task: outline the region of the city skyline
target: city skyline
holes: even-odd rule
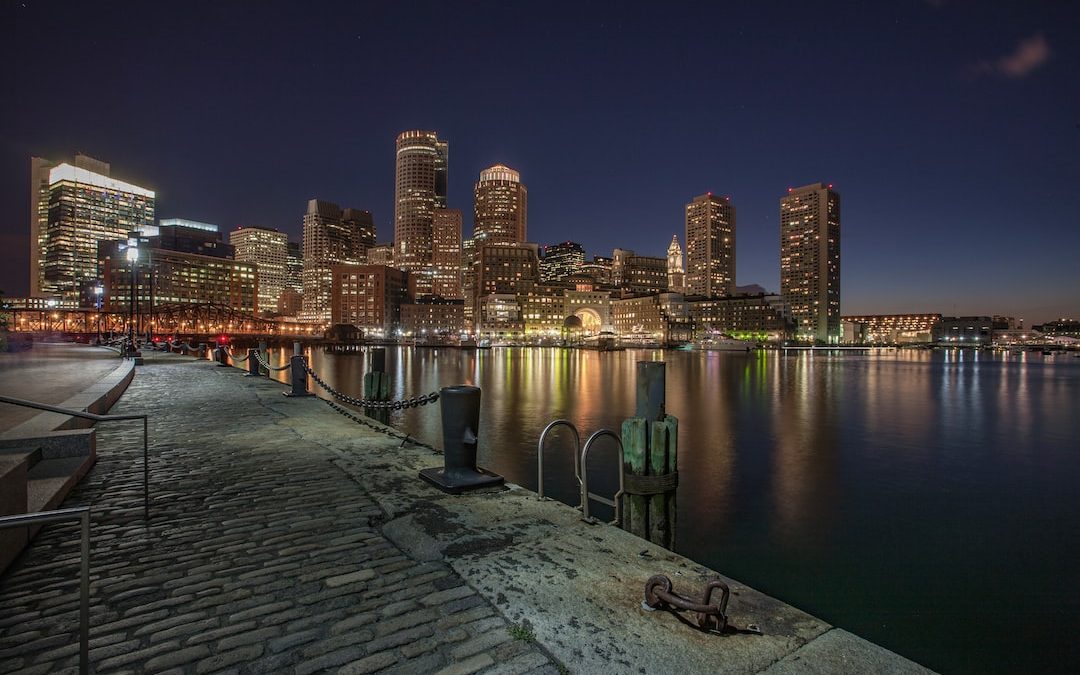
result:
[[[683,205],[707,190],[730,197],[739,208],[737,285],[758,284],[779,291],[779,200],[787,188],[819,181],[834,183],[844,195],[843,314],[919,312],[1015,315],[1029,324],[1080,313],[1068,242],[1075,221],[1066,198],[1079,171],[1067,158],[1079,135],[1070,112],[1078,94],[1064,85],[1078,58],[1065,36],[1076,17],[1055,7],[992,7],[973,16],[958,2],[888,8],[842,6],[833,46],[798,39],[800,8],[776,23],[753,10],[723,11],[733,33],[729,48],[680,47],[675,27],[685,11],[675,7],[655,15],[630,7],[616,19],[585,7],[568,16],[530,13],[535,27],[510,30],[500,39],[522,43],[507,53],[526,66],[522,78],[502,87],[500,115],[486,115],[470,96],[491,73],[475,70],[491,50],[463,50],[436,67],[444,77],[423,95],[409,93],[401,78],[446,44],[436,28],[468,33],[477,10],[435,10],[403,47],[415,50],[409,57],[371,64],[343,57],[347,44],[376,52],[384,39],[366,27],[362,41],[352,27],[392,24],[398,11],[312,10],[321,19],[341,14],[340,26],[321,36],[309,71],[285,68],[284,83],[327,82],[346,76],[387,100],[366,110],[292,118],[294,106],[269,81],[269,70],[289,53],[254,45],[256,28],[280,32],[294,10],[274,5],[246,30],[236,9],[214,8],[210,18],[156,8],[139,18],[72,10],[48,24],[59,35],[57,47],[15,74],[8,86],[40,104],[7,109],[0,179],[3,241],[0,286],[10,296],[26,292],[29,211],[27,165],[31,154],[61,161],[79,151],[112,163],[117,178],[156,190],[158,216],[186,216],[218,223],[227,231],[244,224],[274,227],[297,239],[307,199],[326,199],[371,210],[383,242],[392,229],[393,137],[404,129],[433,129],[456,148],[446,205],[465,212],[464,234],[471,233],[471,193],[477,171],[500,162],[526,175],[530,190],[529,240],[542,244],[578,240],[592,256],[620,247],[662,257],[672,235],[683,231]],[[157,17],[174,29],[190,30],[198,45],[173,56],[175,66],[148,55],[145,68],[161,68],[168,86],[149,90],[151,116],[138,116],[124,108],[132,94],[121,90],[74,116],[34,76],[94,43],[122,69],[136,68],[120,58],[160,36],[155,28],[140,36],[129,24]],[[660,112],[659,103],[691,77],[714,71],[729,87],[721,99],[685,103],[676,114]],[[13,13],[7,50],[18,50],[42,38],[33,5]],[[796,114],[780,113],[785,89],[819,76],[823,85]],[[168,102],[205,97],[220,115],[175,115]],[[537,37],[556,28],[567,39],[558,54],[537,49]],[[259,57],[213,71],[208,67],[245,47]],[[503,8],[476,26],[509,26],[516,15]],[[249,129],[239,126],[239,101],[260,108]],[[91,100],[80,82],[66,84],[62,100]],[[315,32],[309,21],[299,31],[298,45],[312,46]],[[606,57],[586,47],[590,35],[608,46]],[[753,49],[766,39],[778,49],[759,59]],[[633,47],[644,33],[656,38],[647,51]],[[338,59],[346,74],[325,72]],[[551,103],[533,102],[536,95],[555,96]],[[235,46],[223,36],[239,30]],[[612,67],[611,81],[595,79]]]

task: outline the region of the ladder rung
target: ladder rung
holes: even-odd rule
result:
[[[589,498],[597,502],[610,506],[614,509],[615,505],[614,500],[606,498],[602,496],[590,492],[588,495]]]

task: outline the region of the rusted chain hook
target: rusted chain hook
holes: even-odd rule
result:
[[[748,624],[744,630],[729,624],[726,612],[730,596],[730,589],[726,584],[718,579],[711,580],[707,583],[700,599],[685,596],[675,591],[670,579],[663,575],[654,575],[646,581],[643,608],[650,610],[669,608],[695,613],[698,627],[705,631],[719,634],[728,632],[762,634],[760,628],[755,624]]]

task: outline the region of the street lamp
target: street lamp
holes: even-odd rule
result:
[[[131,272],[131,279],[129,291],[130,298],[129,311],[129,348],[132,354],[136,351],[135,344],[135,328],[134,321],[136,309],[135,300],[135,290],[137,281],[136,272],[136,266],[138,258],[138,234],[135,232],[131,232],[127,242],[126,259],[129,263]]]
[[[97,343],[101,344],[101,321],[102,301],[102,297],[104,290],[103,286],[99,285],[96,285],[93,290],[96,299],[97,317]]]

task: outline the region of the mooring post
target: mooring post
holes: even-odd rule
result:
[[[307,390],[307,371],[305,366],[304,357],[301,355],[293,355],[290,360],[291,372],[291,390],[283,393],[286,397],[303,397],[315,395]]]
[[[228,367],[229,365],[227,358],[226,352],[224,346],[218,345],[220,346],[216,347],[215,356],[217,363],[218,367]]]
[[[245,376],[251,376],[258,377],[260,374],[260,368],[258,360],[257,361],[258,350],[254,348],[249,348],[247,355],[247,372]]]
[[[369,371],[365,373],[363,383],[365,399],[379,401],[388,401],[390,394],[390,381],[389,374],[385,372],[385,362],[386,352],[385,348],[372,348],[370,355],[370,366]]]
[[[664,362],[639,361],[637,365],[636,382],[636,416],[624,421],[621,434],[624,450],[625,495],[626,503],[623,527],[634,534],[669,549],[673,548],[676,521],[677,453],[678,420],[665,412],[665,393],[666,375]]]
[[[460,385],[441,388],[439,399],[442,422],[444,467],[425,469],[420,472],[420,477],[445,492],[455,494],[470,490],[501,485],[505,481],[501,476],[476,467],[479,425],[481,389],[473,386]]]
[[[303,352],[301,342],[297,341],[293,341],[293,356],[302,355]]]

